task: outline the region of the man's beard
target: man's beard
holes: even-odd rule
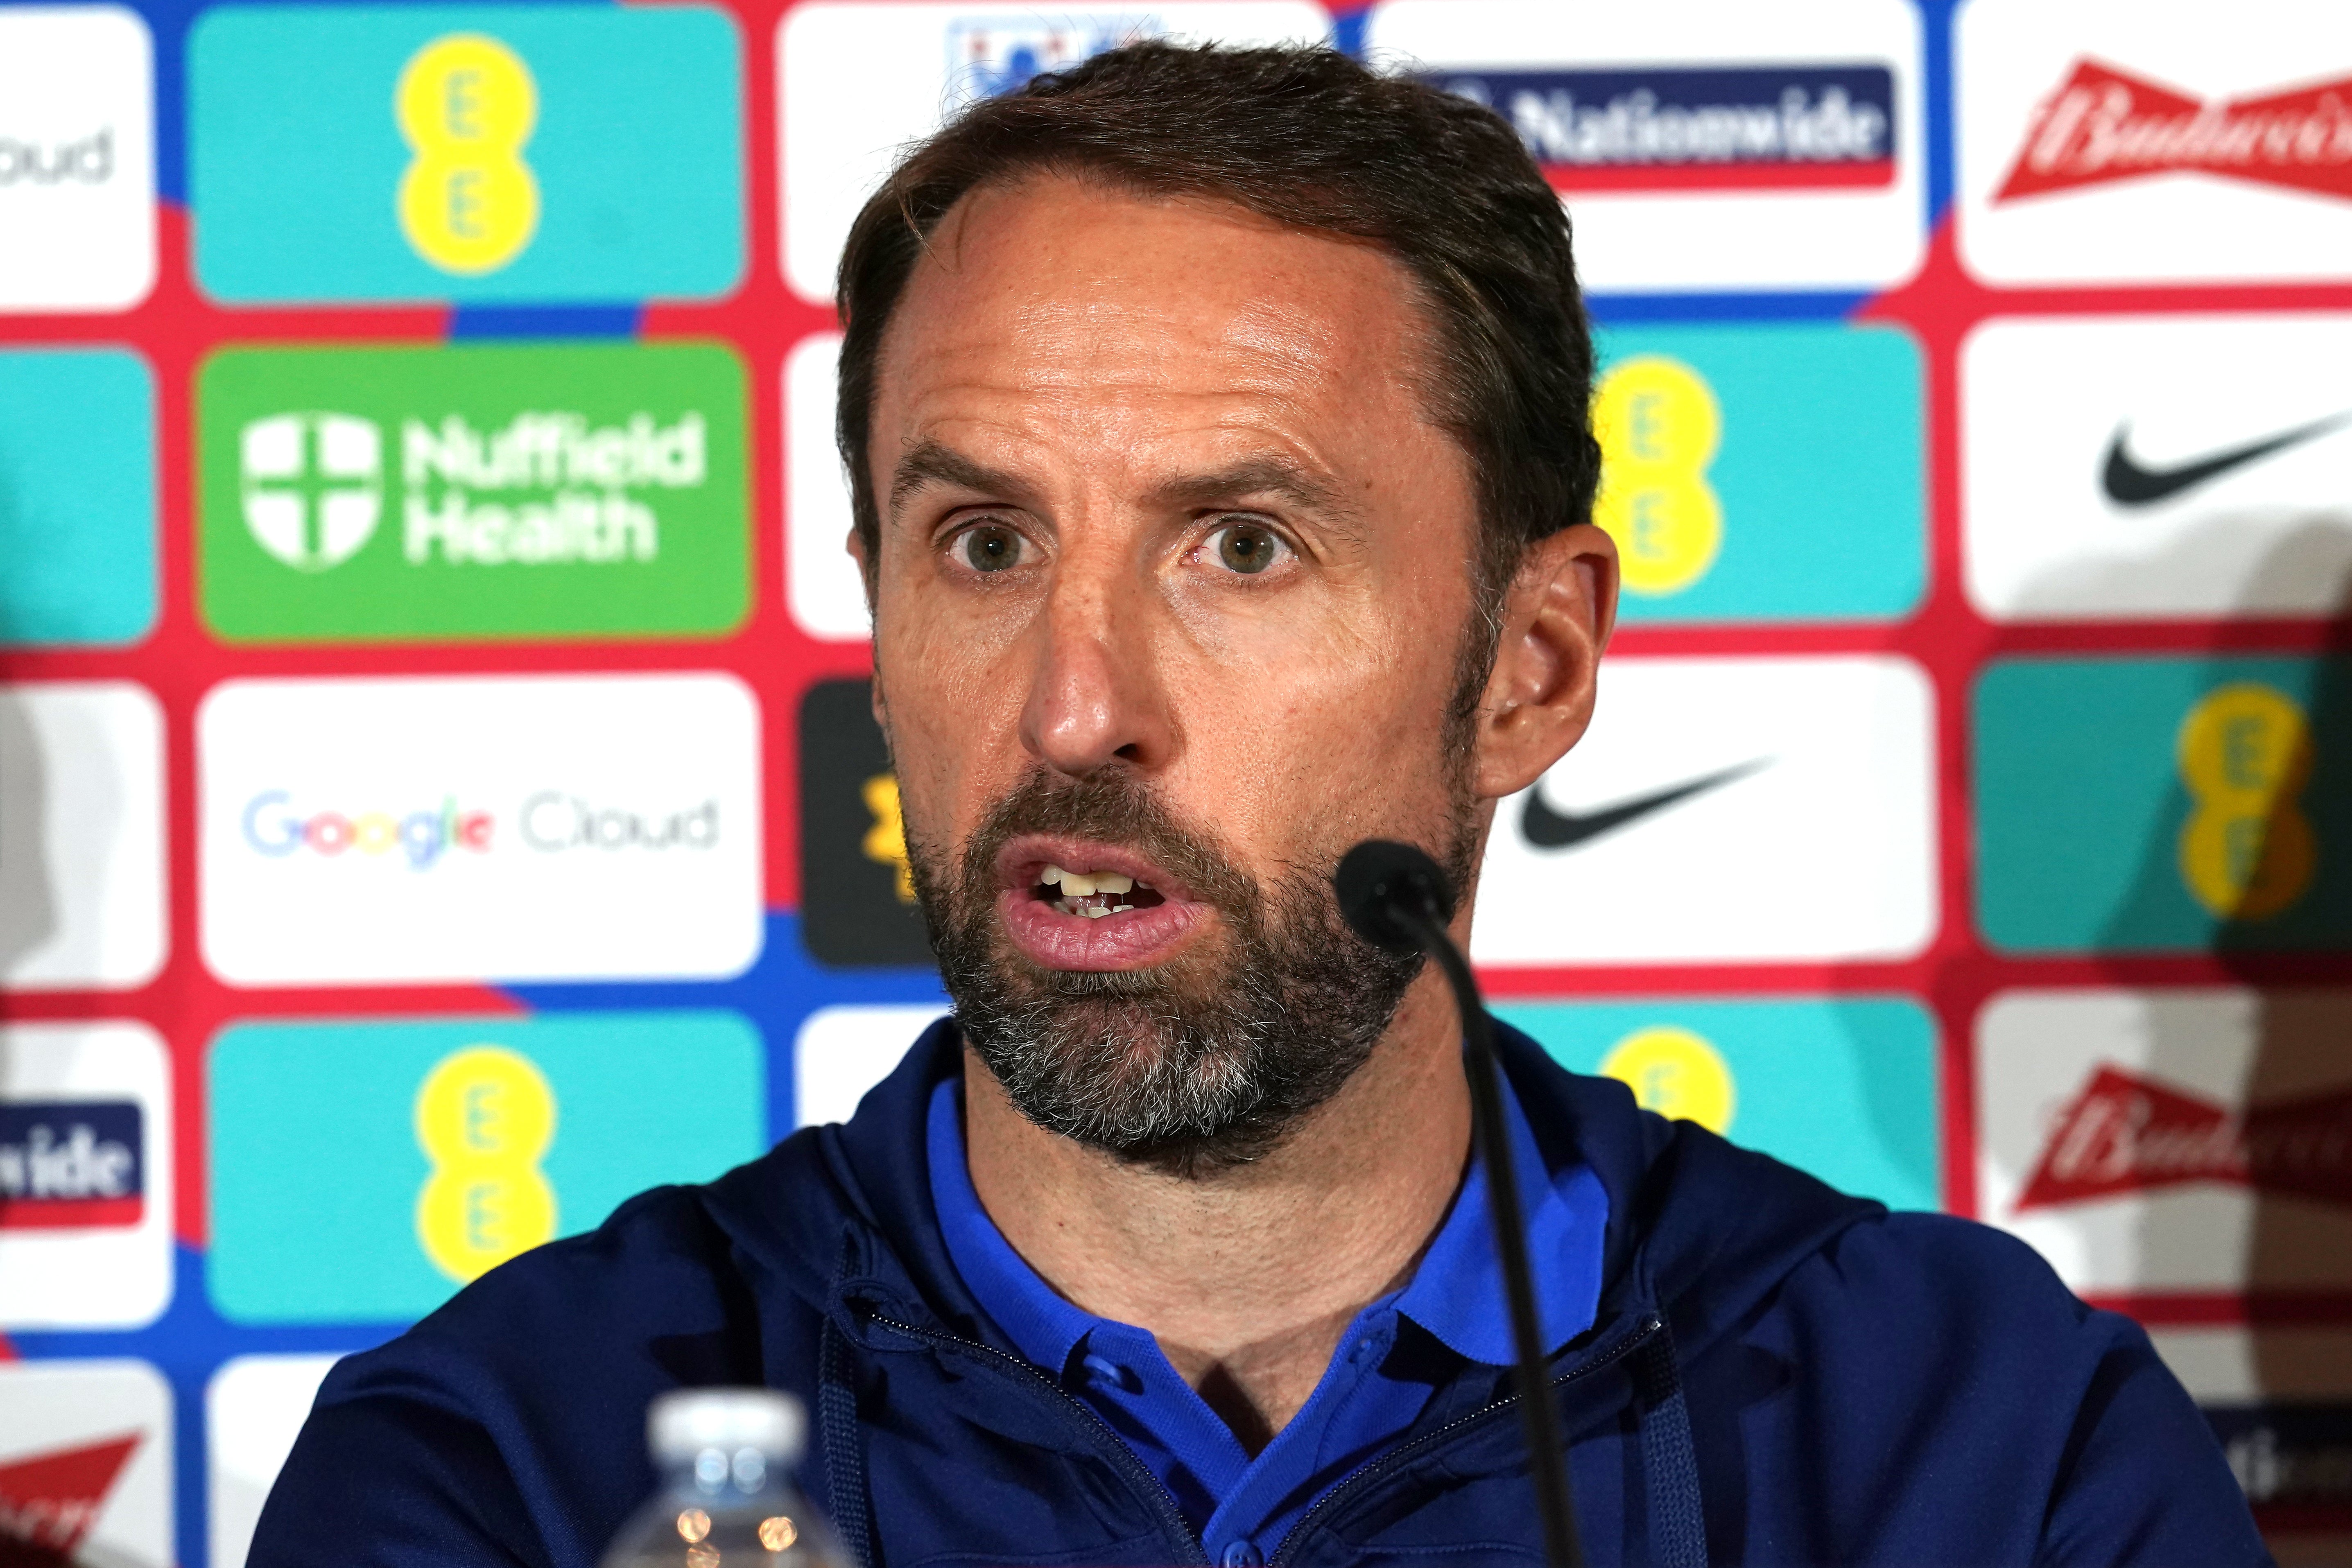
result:
[[[1040,769],[995,807],[953,862],[910,831],[910,862],[936,955],[966,1040],[1022,1113],[1037,1125],[1130,1162],[1192,1177],[1261,1159],[1363,1066],[1389,1026],[1423,960],[1379,951],[1347,928],[1329,887],[1330,866],[1294,867],[1265,886],[1248,875],[1205,833],[1184,827],[1149,786],[1121,770],[1059,785]],[[1000,933],[996,856],[1009,840],[1034,831],[1118,843],[1149,859],[1215,912],[1223,928],[1167,966],[1102,973],[1049,969],[1030,961]],[[1448,841],[1436,849],[1457,889],[1464,888],[1476,834],[1467,797],[1459,789]]]

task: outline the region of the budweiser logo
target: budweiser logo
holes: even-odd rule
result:
[[[2237,1112],[2154,1080],[2104,1063],[2059,1116],[2052,1136],[2015,1206],[2019,1212],[2142,1190],[2200,1182],[2222,1182],[2352,1205],[2352,1088],[2252,1106]]]
[[[69,1563],[97,1518],[111,1488],[142,1439],[135,1434],[0,1464],[0,1568],[42,1568]]]
[[[2219,175],[2341,197],[2352,197],[2352,77],[2258,98],[2207,102],[2084,58],[2060,89],[2038,107],[2020,156],[1992,200],[1997,202],[2150,174],[2182,172]]]

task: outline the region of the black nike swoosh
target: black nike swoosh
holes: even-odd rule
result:
[[[2119,507],[2149,506],[2231,471],[2352,423],[2352,412],[2326,418],[2181,465],[2154,470],[2141,465],[2127,450],[2129,423],[2119,424],[2105,454],[2101,481],[2105,495]]]
[[[1772,759],[1765,757],[1593,810],[1581,812],[1559,812],[1545,801],[1539,786],[1528,795],[1521,822],[1523,835],[1536,848],[1552,850],[1572,848],[1695,796],[1729,783],[1769,766]]]

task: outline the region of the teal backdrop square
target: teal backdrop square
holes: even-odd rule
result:
[[[1981,931],[1990,946],[2011,953],[2316,950],[2352,947],[2352,659],[2214,656],[2197,658],[2023,658],[1997,661],[1979,675],[1973,697],[1977,898]],[[2294,804],[2309,817],[2317,837],[2316,867],[2307,889],[2288,910],[2264,920],[2225,920],[2193,897],[2180,872],[2179,840],[2194,804],[2179,773],[2179,735],[2192,706],[2217,687],[2243,681],[2269,685],[2296,701],[2312,727],[2313,770]]]
[[[1843,1191],[1880,1200],[1894,1208],[1929,1210],[1940,1207],[1940,1128],[1937,1113],[1937,1025],[1916,1001],[1896,997],[1696,999],[1668,997],[1649,999],[1497,1004],[1494,1015],[1531,1035],[1570,1071],[1593,1074],[1615,1047],[1638,1030],[1663,1025],[1688,1030],[1707,1041],[1723,1059],[1734,1082],[1734,1117],[1725,1134],[1731,1142],[1797,1166]]]
[[[426,1074],[450,1053],[478,1044],[504,1045],[534,1061],[557,1102],[554,1140],[540,1166],[556,1192],[560,1236],[592,1230],[623,1200],[656,1184],[706,1181],[764,1151],[765,1051],[756,1028],[732,1011],[698,1010],[440,1019],[236,1024],[215,1039],[208,1073],[210,1175],[209,1292],[222,1317],[244,1324],[404,1322],[429,1312],[460,1287],[429,1262],[416,1239],[415,1207],[433,1168],[415,1134],[415,1103]]]
[[[0,350],[0,644],[119,646],[139,642],[154,624],[158,608],[154,382],[145,361],[126,348]]]
[[[1620,618],[1628,623],[1850,622],[1899,619],[1919,604],[1926,586],[1926,517],[1922,430],[1923,371],[1919,351],[1909,333],[1890,325],[1805,324],[1603,328],[1595,334],[1603,378],[1612,364],[1641,355],[1659,354],[1690,366],[1712,389],[1721,412],[1721,444],[1705,476],[1721,500],[1723,532],[1718,558],[1697,581],[1668,595],[1622,594]]]
[[[716,298],[733,289],[745,268],[740,41],[731,19],[708,6],[544,5],[230,6],[204,12],[191,30],[189,47],[189,175],[196,277],[205,292],[224,301],[432,300],[560,304]],[[537,127],[520,153],[541,187],[540,227],[526,249],[499,270],[467,277],[426,264],[400,231],[395,193],[414,153],[395,121],[394,88],[404,66],[425,44],[459,31],[493,36],[523,57],[538,87]]]

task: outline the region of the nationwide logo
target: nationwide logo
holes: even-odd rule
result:
[[[460,414],[404,421],[399,428],[404,557],[409,564],[482,565],[653,561],[660,553],[659,517],[647,497],[702,486],[708,476],[705,422],[695,413],[665,425],[641,412],[621,423],[598,426],[580,413],[525,412],[497,430],[479,430]],[[240,433],[245,517],[255,540],[285,563],[307,570],[325,570],[349,559],[370,540],[383,508],[383,431],[371,422],[339,413],[287,413],[249,422]]]
[[[1882,66],[1789,66],[1741,68],[1456,71],[1431,74],[1423,79],[1496,110],[1513,125],[1554,188],[1565,193],[1883,187],[1895,179],[1895,103],[1892,71]]]
[[[0,1231],[134,1227],[144,1215],[143,1121],[140,1104],[127,1101],[0,1102]]]
[[[1128,42],[1158,36],[1161,30],[1156,19],[1143,14],[1044,21],[1007,17],[951,22],[947,32],[948,76],[950,95],[957,105],[1017,91],[1037,75],[1066,68]]]
[[[0,1463],[0,1562],[32,1568],[70,1563],[100,1513],[110,1493],[142,1439],[135,1431],[122,1437]]]
[[[497,817],[491,810],[460,807],[457,796],[446,796],[439,804],[408,810],[309,810],[289,790],[268,789],[252,796],[239,815],[240,833],[248,847],[267,857],[283,859],[307,851],[320,858],[395,856],[415,871],[428,870],[452,854],[488,855],[495,847]],[[670,811],[625,809],[562,789],[543,789],[526,795],[515,815],[518,840],[531,852],[712,850],[719,840],[719,804],[715,799]]]
[[[1996,204],[2160,173],[2196,173],[2232,179],[2339,198],[2352,198],[2352,77],[2256,97],[2209,102],[2085,57],[2058,89],[2037,107],[2016,161],[1991,200]]]
[[[82,138],[47,141],[0,135],[0,190],[21,186],[97,186],[108,183],[114,176],[116,165],[113,127],[105,125]]]
[[[2040,1158],[2014,1206],[2019,1213],[2154,1189],[2217,1182],[2291,1195],[2338,1205],[2352,1204],[2352,1088],[2270,1102],[2236,1111],[2154,1079],[2104,1062],[2061,1113]]]

